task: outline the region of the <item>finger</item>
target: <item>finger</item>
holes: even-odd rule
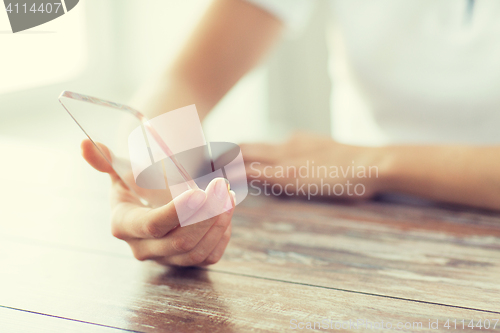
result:
[[[211,226],[197,222],[208,220],[228,210],[232,209],[234,205],[231,200],[231,196],[229,192],[229,184],[227,180],[223,178],[216,178],[208,185],[206,190],[207,194],[207,200],[201,209],[200,209],[192,216],[188,219],[181,220],[181,226],[184,227],[197,223],[199,228],[207,230]]]
[[[130,203],[124,202],[116,206],[113,212],[112,221],[112,232],[114,236],[121,239],[146,238],[160,238],[164,236],[171,230],[175,228],[179,225],[178,213],[188,216],[195,214],[197,210],[201,208],[206,200],[206,193],[201,190],[191,190],[183,193],[165,205],[161,207],[153,209],[145,207],[141,207]]]
[[[81,153],[85,160],[95,169],[101,172],[108,173],[110,176],[112,182],[111,203],[113,207],[122,202],[127,202],[137,204],[141,204],[140,200],[131,192],[129,188],[116,173],[108,161],[111,161],[111,153],[107,147],[99,143],[95,144],[91,141],[87,139],[82,141],[81,146]],[[95,146],[99,146],[99,149]]]
[[[246,166],[247,176],[252,179],[267,180],[280,180],[280,178],[288,177],[286,176],[287,171],[286,168],[276,168],[272,165],[263,163],[253,163]]]
[[[245,144],[241,144],[240,146],[245,163],[258,162],[266,163],[271,164],[276,162],[283,158],[282,154],[283,154],[282,150],[280,149],[280,145],[269,144],[265,143],[249,143]]]
[[[203,266],[210,265],[217,263],[222,257],[224,253],[226,248],[229,243],[231,235],[232,224],[229,224],[229,225],[220,241],[219,242],[214,249],[201,265]]]
[[[208,258],[221,241],[230,224],[233,212],[233,209],[218,216],[217,220],[205,235],[195,247],[195,248],[187,253],[173,256],[169,259],[170,264],[181,266],[192,266],[201,264]]]
[[[223,178],[218,178],[210,183],[207,189],[207,198],[202,208],[195,213],[193,217],[201,218],[204,215],[197,215],[201,211],[205,211],[201,214],[207,214],[207,208],[210,212],[216,206],[219,214],[213,214],[213,217],[202,220],[198,223],[175,229],[170,232],[164,237],[160,239],[150,239],[140,240],[134,247],[134,253],[137,258],[147,259],[159,257],[169,257],[189,252],[193,250],[204,236],[217,221],[221,211],[220,205],[229,206],[228,210],[232,210],[232,204],[229,200],[229,194],[227,190],[226,183]],[[226,194],[222,198],[217,194],[217,190],[224,190]]]
[[[278,195],[285,194],[290,196],[290,193],[297,193],[298,196],[301,192],[296,191],[297,187],[301,188],[303,184],[312,183],[301,176],[299,167],[293,164],[285,167],[279,167],[265,164],[251,165],[246,167],[249,182],[252,186],[252,188],[259,187],[265,192],[270,191],[274,194]],[[276,184],[277,188],[273,189]]]
[[[111,154],[108,148],[104,145],[96,142],[95,146],[92,141],[86,139],[81,142],[81,153],[85,160],[94,168],[99,171],[111,174],[115,174],[115,172],[108,161],[111,161]]]

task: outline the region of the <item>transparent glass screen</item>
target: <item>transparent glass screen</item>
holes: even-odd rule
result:
[[[89,138],[127,186],[143,203],[153,207],[162,206],[190,189],[206,189],[215,177],[228,179],[235,194],[234,204],[238,204],[246,197],[248,190],[244,162],[239,148],[236,144],[225,142],[206,143],[198,114],[194,105],[188,106],[159,115],[150,120],[146,119],[140,112],[128,106],[85,95],[64,91],[59,99],[65,109]],[[212,207],[204,207],[194,216],[181,217],[182,208],[176,206],[179,219],[182,226],[192,224],[222,213],[229,208],[225,205],[214,207],[212,203]]]

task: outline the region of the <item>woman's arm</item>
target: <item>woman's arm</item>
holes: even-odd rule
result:
[[[284,25],[275,17],[263,10],[243,0],[216,0],[211,5],[178,57],[155,85],[143,88],[134,102],[151,118],[158,115],[188,105],[195,104],[202,119],[233,86],[240,78],[257,64],[279,37]]]
[[[295,136],[286,143],[277,145],[265,144],[249,144],[241,145],[251,186],[253,180],[255,186],[268,186],[269,193],[273,184],[278,184],[275,193],[287,186],[288,194],[313,196],[317,195],[355,199],[371,197],[376,194],[395,192],[416,195],[438,201],[498,210],[500,209],[500,173],[497,168],[500,164],[500,147],[496,146],[483,147],[454,145],[363,147],[341,144],[328,137],[323,137],[303,134]],[[296,189],[304,184],[300,192]],[[302,166],[302,174],[294,171],[299,171]]]
[[[242,0],[216,0],[212,5],[180,54],[169,70],[165,72],[157,83],[144,89],[142,97],[132,103],[151,118],[186,105],[195,104],[202,119],[209,111],[238,80],[259,61],[279,35],[282,24],[274,17]],[[89,140],[82,142],[82,154],[86,161],[97,170],[109,174],[112,182],[112,232],[114,236],[127,242],[130,246],[135,257],[140,260],[152,259],[162,264],[186,266],[214,264],[221,258],[229,241],[231,232],[231,220],[233,209],[204,221],[180,228],[177,212],[180,208],[190,217],[212,201],[218,205],[222,202],[234,207],[226,182],[222,179],[217,179],[211,182],[206,191],[187,191],[165,205],[154,209],[144,206],[113,170]],[[101,146],[101,150],[109,153],[106,147]]]
[[[434,200],[468,205],[496,210],[500,209],[500,173],[498,169],[500,162],[500,146],[488,146],[484,147],[472,146],[451,145],[447,146],[438,145],[436,146],[391,146],[382,148],[382,152],[388,160],[385,176],[386,181],[381,185],[383,190],[388,191],[402,192],[426,197]]]

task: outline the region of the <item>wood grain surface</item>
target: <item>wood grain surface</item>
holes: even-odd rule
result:
[[[150,263],[140,263],[129,258],[115,257],[75,250],[68,250],[4,241],[0,247],[2,253],[12,252],[17,254],[0,258],[1,267],[9,268],[0,285],[1,303],[10,307],[105,326],[143,332],[197,332],[284,331],[290,328],[293,321],[322,323],[331,328],[338,322],[359,322],[359,331],[370,331],[383,320],[394,325],[411,323],[411,330],[428,330],[429,321],[440,321],[441,329],[446,320],[479,320],[492,319],[499,316],[484,312],[362,294],[287,282],[231,274],[196,268],[177,269],[164,267]]]
[[[354,327],[335,329],[335,323],[360,320],[358,331],[379,331],[376,323],[411,324],[401,331],[478,331],[477,323],[491,322],[488,331],[500,331],[500,324],[493,330],[494,320],[500,318],[500,214],[454,207],[423,207],[380,202],[369,202],[353,204],[337,202],[311,202],[251,196],[236,208],[233,224],[233,236],[222,262],[208,268],[171,268],[134,260],[126,244],[113,238],[109,233],[108,183],[104,176],[92,181],[94,173],[71,163],[75,156],[63,157],[56,154],[51,158],[60,158],[54,165],[36,164],[37,168],[21,179],[10,178],[8,173],[1,173],[0,214],[0,332],[109,332],[122,330],[137,332],[270,332],[293,331],[293,321],[307,323],[329,321],[329,331],[351,331]],[[429,321],[439,323],[438,329],[429,328]],[[31,159],[36,152],[28,151],[22,154]],[[451,327],[443,327],[449,318]],[[459,324],[456,330],[453,326],[453,319]],[[59,178],[49,178],[52,171]],[[474,329],[467,326],[474,320]],[[71,165],[72,171],[63,177]]]
[[[218,270],[317,285],[326,287],[478,309],[500,313],[500,216],[491,213],[405,206],[383,203],[368,203],[352,205],[340,204],[322,204],[292,200],[281,200],[266,198],[253,198],[239,208],[235,217],[233,242],[222,262],[214,267]]]

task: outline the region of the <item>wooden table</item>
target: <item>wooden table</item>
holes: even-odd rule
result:
[[[0,218],[0,332],[197,332],[300,331],[298,325],[322,323],[322,331],[380,331],[380,325],[406,325],[405,331],[433,331],[437,321],[439,331],[478,331],[477,323],[481,320],[482,331],[491,331],[500,316],[500,214],[462,209],[408,206],[379,202],[350,204],[287,200],[265,197],[250,197],[235,211],[232,240],[222,261],[208,268],[171,268],[134,260],[125,243],[112,238],[109,231],[106,180],[81,164],[82,172],[63,173],[73,156],[65,156],[52,166],[40,171],[37,163],[26,166],[30,176],[15,178],[3,173]],[[79,186],[94,181],[96,186]],[[53,171],[59,181],[54,183]],[[468,327],[472,319],[475,328]],[[494,330],[500,331],[500,321]]]

